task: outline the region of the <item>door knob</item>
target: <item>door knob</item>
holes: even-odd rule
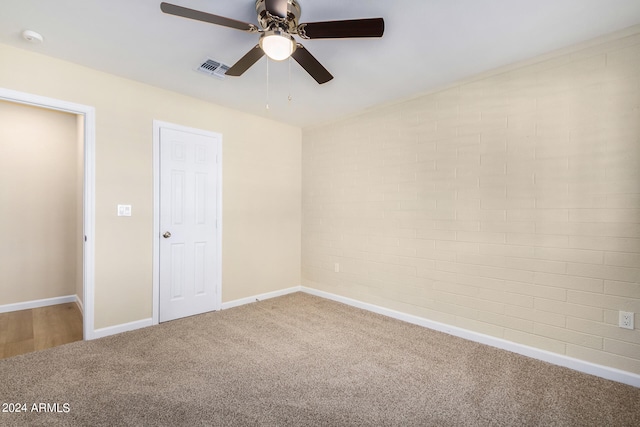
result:
[[[169,238],[171,237],[171,233],[169,231],[165,231],[167,232],[163,233],[163,237],[165,238]]]

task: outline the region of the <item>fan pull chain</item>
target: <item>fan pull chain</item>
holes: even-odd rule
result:
[[[289,104],[291,103],[292,99],[292,93],[291,95],[292,89],[292,78],[291,67],[292,59],[290,56],[289,59],[288,63],[289,71],[288,69],[289,75],[289,89],[288,100]]]
[[[267,56],[266,61],[267,66],[266,79],[267,79],[266,84],[266,110],[269,110],[269,59]]]

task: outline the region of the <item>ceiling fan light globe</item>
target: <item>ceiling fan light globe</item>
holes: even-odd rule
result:
[[[265,32],[260,39],[260,46],[267,56],[272,59],[277,61],[281,61],[289,58],[294,51],[296,46],[294,39],[289,35],[276,30],[274,31]]]

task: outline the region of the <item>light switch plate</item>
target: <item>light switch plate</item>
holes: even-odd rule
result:
[[[130,205],[117,205],[117,215],[120,216],[127,216],[127,217],[131,216],[132,212],[132,206]]]

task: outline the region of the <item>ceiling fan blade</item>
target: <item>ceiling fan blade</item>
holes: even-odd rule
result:
[[[298,34],[303,38],[311,39],[334,38],[350,38],[373,37],[382,37],[384,30],[384,18],[368,18],[364,19],[303,23],[298,26]]]
[[[303,45],[298,43],[296,49],[291,56],[320,84],[330,81],[333,77],[317,60]]]
[[[162,12],[169,14],[196,20],[210,23],[227,27],[250,32],[255,32],[259,29],[255,25],[208,13],[164,2],[160,5]]]
[[[287,18],[287,0],[265,0],[265,9],[273,15],[282,18]]]
[[[263,56],[264,56],[264,52],[258,44],[248,52],[230,68],[225,74],[229,76],[240,76],[246,71],[254,64]]]

